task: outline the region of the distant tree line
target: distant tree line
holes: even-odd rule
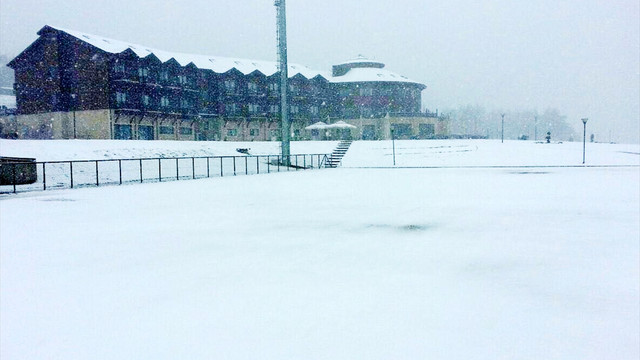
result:
[[[463,137],[501,139],[502,123],[502,114],[504,114],[504,139],[516,139],[543,140],[549,131],[553,140],[559,140],[570,141],[577,137],[575,131],[566,121],[567,117],[554,108],[550,108],[541,113],[536,110],[487,111],[482,105],[468,105],[443,111],[443,115],[448,116],[450,120],[450,134]]]

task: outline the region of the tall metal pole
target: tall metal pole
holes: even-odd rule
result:
[[[76,131],[76,94],[71,94],[72,99],[72,103],[73,109],[72,107],[73,115],[73,138],[75,139],[77,138]]]
[[[505,114],[503,112],[501,115],[502,119],[501,136],[501,141],[503,144],[504,140],[504,118]]]
[[[395,152],[395,146],[394,131],[395,130],[391,129],[391,134],[393,154],[393,163],[394,167],[396,165]]]
[[[586,124],[588,120],[588,118],[582,118],[583,126],[583,160],[582,164],[585,164],[585,159],[586,141]]]
[[[288,117],[288,104],[287,93],[288,87],[287,83],[288,79],[287,51],[286,30],[286,11],[285,0],[275,0],[274,4],[277,8],[277,27],[278,49],[279,60],[280,82],[280,88],[281,104],[280,108],[281,120],[281,133],[282,137],[281,146],[281,151],[283,164],[288,166],[290,163],[290,123]]]

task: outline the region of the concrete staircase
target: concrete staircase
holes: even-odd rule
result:
[[[342,159],[348,150],[353,140],[343,140],[339,142],[339,143],[327,160],[326,167],[331,168],[336,168],[340,163]]]

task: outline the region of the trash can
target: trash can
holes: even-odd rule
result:
[[[37,181],[36,159],[32,158],[2,157],[0,155],[0,185],[11,185],[32,184]]]

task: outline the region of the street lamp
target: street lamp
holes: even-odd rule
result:
[[[395,150],[394,133],[394,129],[392,128],[390,129],[392,142],[393,156],[393,163],[394,167],[396,165],[395,154]]]
[[[504,140],[504,118],[505,114],[503,112],[501,115],[502,119],[502,124],[501,137],[501,141],[503,144]]]
[[[581,163],[585,164],[585,159],[586,141],[586,126],[588,119],[589,118],[582,118],[584,132],[583,133],[583,162]]]
[[[71,94],[72,100],[73,121],[73,138],[76,139],[76,100],[75,100],[77,95],[75,94]]]

